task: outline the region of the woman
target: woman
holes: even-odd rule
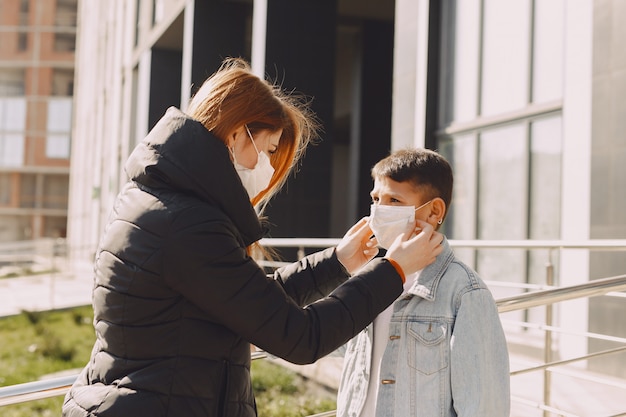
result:
[[[425,223],[418,225],[425,229],[417,235],[414,226],[389,249],[385,258],[372,259],[378,252],[365,218],[352,227],[337,246],[309,256],[299,262],[276,271],[271,280],[249,255],[251,246],[265,234],[256,212],[282,185],[316,131],[315,119],[305,105],[251,73],[247,62],[230,58],[198,91],[185,114],[172,107],[131,154],[125,167],[130,180],[119,194],[96,255],[93,299],[96,339],[91,358],[65,399],[63,416],[256,416],[255,403],[250,380],[250,344],[294,363],[311,363],[337,348],[359,332],[402,292],[403,277],[432,262],[440,251],[441,236]]]

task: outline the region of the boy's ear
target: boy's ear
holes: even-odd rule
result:
[[[437,197],[432,200],[431,207],[431,213],[428,220],[432,220],[432,225],[440,225],[445,215],[446,211],[446,205],[444,201],[439,197]]]

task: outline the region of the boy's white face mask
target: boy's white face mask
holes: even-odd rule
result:
[[[407,225],[415,223],[415,212],[429,204],[431,200],[416,208],[413,206],[394,206],[388,205],[372,204],[370,210],[369,225],[377,239],[380,247],[387,249],[392,245],[396,238],[407,230]]]
[[[233,159],[233,163],[242,183],[248,194],[250,199],[255,197],[268,186],[274,173],[274,169],[270,162],[269,156],[264,152],[259,152],[254,140],[247,126],[245,126],[248,135],[257,153],[257,164],[252,168],[247,168],[238,163],[235,156],[234,151],[230,148]]]

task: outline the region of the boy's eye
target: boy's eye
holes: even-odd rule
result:
[[[375,196],[372,196],[372,202],[373,202],[375,203],[379,201],[379,198]]]

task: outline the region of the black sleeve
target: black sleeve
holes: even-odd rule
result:
[[[319,288],[315,291],[302,290],[294,275],[299,275],[307,280],[327,282],[319,287],[334,286],[333,278],[338,266],[328,257],[309,264],[310,259],[295,266],[288,280],[288,269],[278,273],[278,279],[268,278],[264,272],[246,253],[229,229],[223,223],[206,221],[184,229],[170,238],[163,259],[165,281],[170,286],[207,313],[210,320],[221,324],[263,350],[294,363],[311,363],[331,352],[358,333],[401,294],[403,281],[393,266],[384,259],[375,259],[357,275],[338,287],[330,295],[304,307],[297,305],[292,295],[300,302],[310,297],[313,292],[323,293]],[[318,263],[320,268],[311,268]]]
[[[299,261],[287,266],[277,269],[274,274],[274,279],[280,283],[285,291],[294,301],[298,306],[304,306],[326,296],[339,285],[346,281],[349,277],[348,273],[338,260],[336,255],[335,248],[330,248],[309,255]]]

